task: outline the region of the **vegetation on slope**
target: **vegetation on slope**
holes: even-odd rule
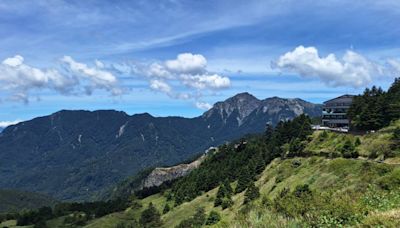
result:
[[[203,207],[204,211],[200,217],[204,218],[201,224],[205,226],[212,212],[220,215],[220,220],[215,224],[208,226],[223,227],[304,227],[310,226],[327,227],[350,226],[374,226],[399,227],[400,205],[400,167],[392,160],[398,158],[398,153],[393,153],[392,157],[380,162],[368,158],[374,149],[363,144],[388,138],[390,144],[396,144],[399,121],[389,127],[375,133],[363,136],[354,136],[327,132],[322,143],[320,137],[323,132],[318,132],[306,137],[302,143],[307,142],[300,155],[293,157],[293,153],[287,150],[295,139],[289,140],[281,146],[282,157],[276,159],[261,173],[254,176],[255,182],[251,181],[248,185],[256,188],[250,187],[245,191],[235,194],[238,183],[238,178],[229,182],[232,192],[228,189],[226,180],[216,187],[202,193],[188,202],[177,204],[173,196],[175,190],[173,188],[141,200],[135,201],[143,206],[133,213],[131,209],[115,214],[113,218],[120,216],[131,220],[113,220],[128,224],[140,220],[140,211],[145,210],[151,201],[161,213],[167,203],[171,209],[161,216],[162,227],[188,227],[199,224],[198,218]],[[347,139],[357,146],[352,147],[362,155],[367,157],[347,158],[345,147]],[[223,199],[230,198],[231,202],[228,207],[224,207],[220,204],[215,204],[221,194]],[[105,225],[105,220],[96,220],[91,223],[92,227]],[[175,184],[181,184],[185,180],[192,184],[192,177],[187,176]],[[332,150],[334,155],[325,155],[324,150]],[[358,138],[362,143],[357,145]],[[250,139],[247,147],[252,144]],[[238,150],[231,153],[239,153]]]
[[[0,213],[5,212],[16,212],[23,209],[35,209],[44,206],[52,206],[56,204],[56,201],[50,197],[45,195],[36,193],[20,191],[12,189],[0,189]]]
[[[352,105],[348,113],[349,118],[352,120],[352,128],[359,130],[377,130],[383,127],[388,126],[391,122],[400,118],[400,78],[397,78],[388,90],[387,92],[383,91],[381,88],[373,87],[371,89],[367,88],[362,95],[359,95],[354,98]]]

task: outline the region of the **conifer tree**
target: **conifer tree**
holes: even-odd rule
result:
[[[169,204],[167,203],[166,203],[163,210],[163,214],[165,214],[169,212],[170,210]]]
[[[242,203],[246,204],[255,199],[259,197],[260,196],[259,189],[259,188],[255,186],[254,182],[252,182],[248,187],[244,195],[244,202]]]
[[[235,190],[235,193],[239,193],[245,190],[252,181],[252,179],[248,166],[245,166],[240,174],[238,179],[238,183]]]

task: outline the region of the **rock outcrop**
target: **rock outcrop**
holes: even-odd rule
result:
[[[156,168],[144,179],[142,184],[141,189],[145,188],[149,188],[159,186],[165,182],[173,180],[186,175],[198,167],[204,159],[206,155],[203,155],[198,159],[188,164],[182,164],[170,167],[164,167]]]

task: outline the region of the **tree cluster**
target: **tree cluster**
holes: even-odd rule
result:
[[[360,130],[364,131],[373,130],[377,130],[381,128],[389,125],[391,121],[396,120],[400,118],[400,78],[397,78],[390,87],[387,92],[383,91],[382,89],[374,86],[365,90],[363,94],[354,97],[353,102],[348,112],[348,116],[351,120],[351,127],[355,130]]]
[[[43,207],[38,209],[32,210],[25,210],[18,213],[14,216],[17,221],[17,226],[23,226],[35,224],[40,227],[44,227],[46,223],[44,222],[47,220],[66,215],[73,214],[74,216],[67,218],[65,222],[72,224],[78,223],[81,225],[90,218],[94,218],[101,217],[107,214],[123,210],[129,206],[127,200],[117,199],[118,200],[106,201],[91,202],[75,203],[61,203],[56,205],[53,210],[51,207]],[[75,213],[80,212],[82,213]]]
[[[152,203],[149,203],[149,204],[148,208],[143,211],[140,218],[140,221],[139,221],[142,227],[147,228],[153,228],[160,227],[162,224],[161,219],[161,215]]]
[[[283,151],[281,147],[285,144],[297,139],[301,141],[305,140],[312,132],[311,125],[311,119],[305,115],[301,115],[290,121],[281,122],[274,128],[268,125],[265,134],[250,136],[238,142],[247,142],[245,147],[235,147],[236,142],[224,145],[219,147],[219,152],[212,155],[203,162],[198,169],[194,170],[188,175],[173,183],[171,193],[176,205],[178,205],[186,201],[190,201],[199,195],[212,189],[218,187],[221,183],[238,181],[237,186],[233,192],[238,193],[244,191],[256,178],[264,169],[266,165],[275,158],[281,156]],[[216,205],[222,205],[222,197],[217,197],[216,201]],[[228,186],[223,183],[222,186]]]
[[[214,202],[214,206],[216,207],[218,206],[222,206],[223,209],[230,207],[233,203],[232,196],[233,191],[231,187],[229,182],[226,179],[220,186],[217,193],[216,198]]]

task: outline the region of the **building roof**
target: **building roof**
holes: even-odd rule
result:
[[[324,104],[333,102],[337,102],[350,101],[353,99],[354,95],[345,94],[345,95],[340,96],[326,101],[322,103],[324,103]]]

